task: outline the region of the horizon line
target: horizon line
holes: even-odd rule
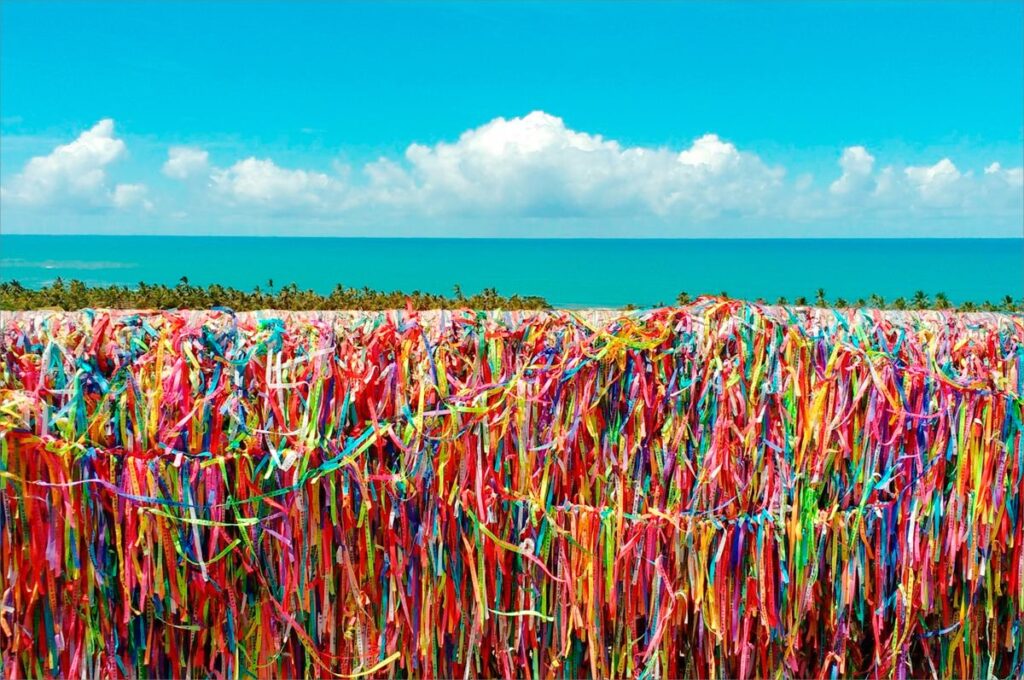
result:
[[[1017,240],[1024,241],[1024,234],[1013,236],[986,235],[940,236],[909,236],[905,235],[881,236],[657,236],[492,236],[427,235],[407,236],[386,236],[310,234],[270,234],[156,233],[51,233],[17,231],[4,233],[0,230],[0,237],[95,238],[137,237],[144,238],[202,238],[311,239],[384,240],[452,240],[467,241],[471,240],[492,241],[504,240],[515,241],[779,241],[904,241]]]

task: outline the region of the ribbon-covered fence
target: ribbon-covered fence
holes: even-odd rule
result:
[[[416,313],[43,312],[3,314],[0,353],[0,671],[4,676],[287,677],[954,677],[1023,675],[1024,545],[1021,511],[1024,320],[1018,315],[784,309],[706,298],[690,306],[639,313]]]

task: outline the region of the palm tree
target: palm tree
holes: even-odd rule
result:
[[[546,300],[536,296],[521,296],[503,297],[492,287],[469,298],[454,302],[444,296],[414,292],[411,296],[399,291],[384,293],[366,288],[359,290],[336,287],[329,296],[322,296],[311,290],[300,290],[296,284],[285,286],[275,295],[267,295],[257,287],[250,293],[216,284],[203,288],[189,285],[185,280],[172,287],[163,284],[151,285],[140,282],[135,289],[117,285],[90,287],[75,279],[67,286],[61,278],[42,289],[26,289],[16,281],[0,282],[0,309],[33,309],[53,307],[64,309],[74,309],[87,307],[168,309],[173,308],[208,308],[212,306],[227,306],[237,311],[243,311],[271,307],[294,309],[386,309],[404,306],[409,298],[416,309],[461,306],[470,306],[478,309],[493,308],[518,309],[551,309]]]
[[[826,292],[823,288],[819,288],[816,292],[816,296],[815,301],[817,306],[822,307],[827,306],[827,301],[825,296]]]
[[[214,284],[204,287],[192,286],[187,276],[182,276],[177,285],[139,283],[133,287],[116,285],[91,287],[78,280],[66,281],[59,277],[40,289],[27,288],[15,280],[0,283],[0,309],[79,308],[207,308],[213,306],[226,306],[237,311],[242,311],[272,307],[283,309],[385,309],[403,307],[410,302],[415,309],[466,307],[478,309],[551,309],[550,303],[538,296],[503,296],[492,286],[468,297],[457,284],[451,297],[415,291],[409,294],[399,291],[382,292],[365,287],[361,289],[349,288],[339,284],[326,296],[291,283],[269,293],[256,286],[250,292]],[[1024,309],[1024,299],[1015,300],[1008,294],[994,304],[988,300],[981,304],[965,300],[957,308],[964,312],[977,310],[1010,312]],[[889,307],[901,310],[929,308],[929,297],[922,291],[917,291],[909,302],[903,297],[894,299]],[[934,307],[938,309],[956,308],[943,291],[934,296]],[[873,307],[886,308],[885,299],[873,293],[868,301]],[[677,305],[689,304],[694,298],[682,291],[676,298]],[[829,306],[823,289],[817,289],[816,303],[820,306]],[[808,299],[800,295],[792,304],[806,307]],[[843,298],[836,298],[834,305],[841,308],[850,304]],[[788,304],[787,297],[779,296],[775,304],[783,306]],[[854,303],[859,307],[867,306],[863,298]],[[722,290],[720,297],[727,300],[729,294]],[[756,304],[766,304],[764,298],[759,297]]]

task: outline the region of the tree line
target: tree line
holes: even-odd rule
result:
[[[773,304],[784,306],[808,306],[842,308],[866,308],[908,310],[941,310],[950,309],[965,312],[987,311],[992,312],[1005,312],[1024,311],[1024,297],[1014,300],[1011,295],[1006,295],[997,302],[986,301],[979,303],[968,300],[955,305],[944,292],[936,293],[933,297],[921,290],[916,291],[910,298],[898,297],[888,300],[879,294],[872,294],[866,298],[858,298],[851,301],[841,297],[829,299],[824,289],[819,288],[812,299],[801,296],[790,301],[785,297],[778,297]],[[677,296],[676,304],[683,305],[693,300],[687,293],[683,292]],[[760,304],[769,304],[765,298],[759,298],[754,301]],[[727,293],[721,292],[719,297],[729,297]]]
[[[326,295],[307,289],[301,289],[294,283],[277,287],[269,280],[265,289],[257,286],[251,292],[215,284],[207,286],[193,286],[185,276],[174,286],[140,282],[134,287],[118,285],[90,286],[78,280],[65,282],[59,278],[47,285],[37,289],[24,286],[17,281],[0,283],[0,310],[109,308],[118,309],[200,309],[225,308],[235,311],[248,311],[264,309],[303,310],[376,310],[413,308],[417,310],[455,308],[532,310],[551,308],[546,300],[538,296],[500,295],[494,288],[486,288],[477,294],[465,295],[457,285],[451,296],[415,291],[409,293],[400,291],[384,292],[365,288],[354,288],[338,285]]]
[[[225,308],[237,311],[268,309],[309,310],[376,310],[412,308],[417,310],[455,308],[526,310],[550,309],[551,305],[541,296],[501,295],[493,288],[486,288],[478,293],[467,295],[456,285],[451,296],[419,291],[382,291],[338,285],[326,295],[292,284],[276,287],[271,279],[264,288],[257,286],[250,292],[222,285],[196,286],[183,276],[175,286],[140,282],[136,286],[108,285],[91,286],[77,280],[66,282],[59,278],[41,288],[29,288],[14,280],[0,283],[0,309],[6,310],[107,308],[120,309],[198,309]],[[820,287],[812,298],[796,297],[791,301],[782,296],[773,304],[843,308],[851,307],[906,310],[953,309],[960,311],[1024,311],[1024,298],[1015,300],[1009,295],[998,301],[952,303],[942,292],[930,296],[920,290],[909,298],[899,297],[889,300],[876,294],[850,301],[841,297],[829,298]],[[683,291],[674,301],[679,305],[687,304],[696,299]],[[758,298],[755,302],[769,305],[768,299]],[[639,305],[626,305],[625,309],[638,309]],[[728,299],[726,291],[715,296]]]

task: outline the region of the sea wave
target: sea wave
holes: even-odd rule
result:
[[[0,267],[5,268],[9,267],[45,269],[47,270],[62,269],[93,270],[116,269],[129,269],[138,267],[137,263],[130,262],[75,260],[29,260],[22,258],[5,258],[0,260]]]

